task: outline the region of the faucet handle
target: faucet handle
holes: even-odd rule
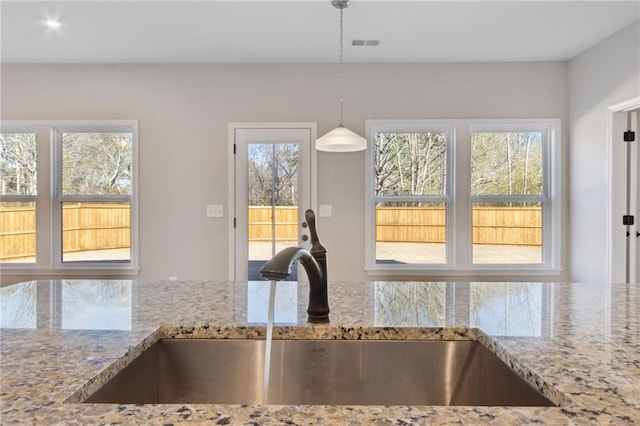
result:
[[[311,209],[307,209],[305,212],[305,220],[308,226],[310,231],[311,241],[311,254],[318,253],[326,253],[327,251],[322,245],[319,240],[316,228],[315,217],[315,212]]]

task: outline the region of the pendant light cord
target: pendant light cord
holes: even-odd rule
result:
[[[343,91],[344,93],[343,84],[344,75],[343,60],[343,8],[340,8],[340,45],[339,62],[340,66],[339,73],[339,85],[340,107],[340,127],[343,127]]]

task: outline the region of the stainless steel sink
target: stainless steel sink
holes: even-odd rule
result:
[[[157,342],[85,401],[93,403],[128,403],[135,404],[158,403],[275,404],[350,405],[450,405],[505,406],[549,406],[554,405],[521,378],[491,352],[478,342],[466,341],[395,341],[273,340],[267,402],[263,401],[265,340],[165,339]]]

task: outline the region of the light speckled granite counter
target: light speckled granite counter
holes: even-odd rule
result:
[[[185,422],[208,424],[395,424],[511,424],[534,423],[561,424],[615,424],[640,422],[640,285],[511,283],[330,283],[331,325],[305,325],[307,289],[294,283],[279,283],[274,338],[469,339],[482,341],[560,407],[316,406],[206,405],[126,405],[77,403],[88,393],[160,337],[264,338],[269,283],[191,282],[162,282],[58,280],[21,283],[0,289],[2,307],[1,354],[1,424],[167,424]]]

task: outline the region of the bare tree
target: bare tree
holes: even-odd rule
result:
[[[522,132],[518,133],[500,132],[498,133],[473,133],[471,137],[471,194],[476,195],[538,195],[542,193],[542,134],[538,132]]]
[[[376,135],[376,156],[375,160],[376,176],[376,193],[380,195],[439,195],[444,193],[446,182],[446,135],[439,132],[413,132],[411,133],[380,133]]]
[[[4,133],[0,135],[0,169],[1,193],[7,195],[35,195],[37,190],[37,160],[36,137],[35,133]]]
[[[64,133],[62,142],[63,174],[63,193],[78,195],[118,195],[131,193],[132,153],[132,135],[128,133]]]
[[[298,153],[297,146],[292,144],[251,144],[248,151],[249,155],[248,167],[249,205],[256,206],[266,206],[270,205],[283,206],[297,206],[298,190],[297,180],[298,176]]]

